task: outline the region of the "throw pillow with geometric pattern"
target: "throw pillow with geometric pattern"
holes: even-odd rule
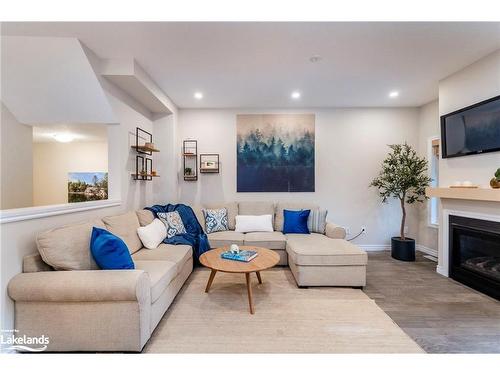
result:
[[[165,224],[167,231],[167,238],[170,238],[176,235],[186,233],[185,227],[179,214],[176,210],[171,212],[162,212],[157,214],[159,219]]]
[[[218,209],[203,209],[205,220],[205,228],[207,234],[222,231],[229,231],[228,224],[228,214],[226,208],[222,208]]]

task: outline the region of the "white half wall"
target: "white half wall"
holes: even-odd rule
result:
[[[198,139],[198,153],[220,153],[221,163],[221,174],[200,174],[198,182],[186,182],[179,176],[179,201],[190,203],[204,203],[240,200],[304,201],[317,203],[329,210],[329,220],[351,229],[351,233],[356,234],[362,226],[366,226],[368,232],[354,242],[365,245],[389,245],[391,236],[398,235],[401,214],[398,202],[393,201],[382,205],[374,188],[369,188],[370,181],[378,174],[381,163],[389,150],[387,144],[406,142],[416,147],[418,140],[418,110],[414,108],[364,108],[359,109],[327,109],[275,110],[264,109],[256,110],[231,109],[217,110],[179,110],[177,153],[180,162],[182,140],[190,138]],[[316,117],[315,129],[316,189],[315,193],[236,193],[236,115],[245,113],[314,113]],[[410,236],[416,236],[418,231],[417,210],[412,208],[409,213],[408,223]]]

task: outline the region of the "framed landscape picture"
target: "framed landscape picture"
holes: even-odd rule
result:
[[[315,192],[315,114],[245,114],[237,116],[237,192]]]
[[[72,203],[89,201],[102,200],[108,199],[108,172],[70,172],[68,175],[68,203]]]

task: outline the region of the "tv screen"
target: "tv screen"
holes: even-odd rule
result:
[[[442,153],[443,158],[455,157],[488,152],[500,151],[500,95],[493,98],[460,110],[454,112],[441,117]]]

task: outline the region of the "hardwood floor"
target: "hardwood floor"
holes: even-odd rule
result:
[[[368,284],[363,291],[371,298],[411,337],[428,353],[500,353],[500,302],[441,275],[435,273],[436,263],[426,259],[417,251],[417,262],[403,262],[392,259],[389,252],[371,252],[369,256],[367,275]]]

